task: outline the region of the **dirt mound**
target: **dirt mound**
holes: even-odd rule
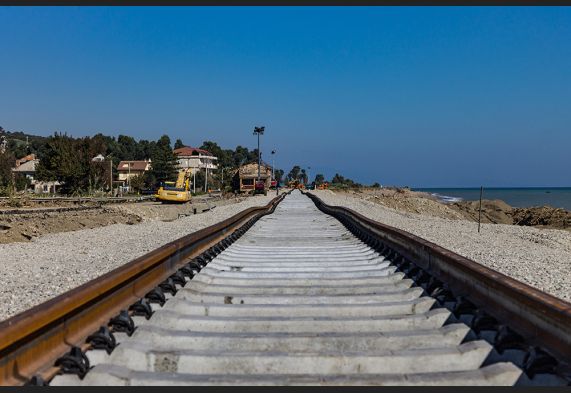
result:
[[[482,200],[482,207],[481,222],[484,223],[509,224],[513,224],[512,212],[513,208],[502,200]],[[479,201],[463,201],[449,204],[449,206],[459,211],[467,219],[473,221],[478,221],[480,204],[479,206]]]
[[[99,208],[91,210],[61,212],[45,213],[31,213],[7,215],[0,216],[0,243],[8,243],[24,241],[28,241],[43,234],[73,231],[81,229],[94,228],[114,224],[135,224],[141,221],[141,218],[133,214],[123,213],[105,208]]]
[[[539,226],[562,229],[571,229],[571,212],[561,208],[554,208],[547,206],[541,206],[543,207],[520,208],[513,208],[513,218],[514,224],[525,226]]]
[[[341,195],[346,194],[364,200],[377,203],[384,206],[399,211],[449,219],[457,219],[477,222],[479,215],[479,201],[465,201],[450,203],[445,203],[438,200],[430,194],[399,188],[369,189],[364,188],[350,191],[336,192]],[[571,212],[560,208],[553,208],[548,206],[524,208],[515,208],[501,200],[482,200],[482,206],[481,223],[488,223],[527,226],[571,230]]]
[[[386,188],[384,189],[364,189],[356,191],[348,191],[347,194],[367,201],[374,202],[389,208],[410,213],[421,214],[444,218],[455,219],[464,219],[463,215],[446,205],[439,202],[429,194],[416,192],[401,188]]]

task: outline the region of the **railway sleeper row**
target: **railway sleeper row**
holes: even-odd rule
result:
[[[420,346],[424,339],[443,339],[459,334],[464,336],[461,342],[467,352],[477,349],[481,339],[493,347],[481,365],[483,371],[487,366],[510,363],[514,364],[525,372],[518,379],[517,384],[540,384],[568,385],[571,381],[568,364],[545,349],[528,343],[524,337],[517,333],[517,328],[496,319],[484,310],[475,306],[466,295],[455,291],[428,271],[409,260],[353,220],[338,215],[337,220],[358,239],[383,258],[390,273],[409,281],[411,294],[421,291],[420,297],[406,307],[424,307],[432,318],[447,317],[443,323],[445,335],[438,338],[420,334],[418,341]],[[184,296],[191,298],[202,291],[201,295],[205,302],[215,301],[224,293],[215,291],[217,287],[239,291],[245,288],[252,292],[246,270],[238,261],[234,267],[231,257],[217,258],[247,232],[261,217],[256,217],[185,265],[126,310],[122,311],[89,337],[83,347],[73,347],[69,353],[56,361],[59,374],[75,374],[82,380],[91,368],[86,350],[100,349],[109,355],[120,344],[115,337],[116,332],[131,336],[137,328],[132,317],[139,316],[149,321],[155,314],[156,306],[161,307],[192,280],[195,289],[185,290]],[[279,339],[295,351],[314,346],[318,348],[322,340],[332,340],[348,349],[355,349],[355,342],[344,335],[354,321],[339,322],[339,333],[318,334],[321,324],[328,325],[331,331],[337,329],[325,318],[321,321],[314,304],[319,304],[324,315],[328,315],[327,307],[318,296],[311,295],[301,299],[304,305],[292,305],[290,312],[303,318],[312,317],[310,321],[294,320],[289,326],[295,326],[302,331],[315,330],[317,335],[310,340],[305,337],[285,334]],[[194,313],[188,319],[189,328],[202,324],[209,334],[193,333],[192,337],[181,336],[180,340],[196,340],[197,350],[218,348],[222,351],[236,344],[213,316],[201,320],[195,306],[178,302],[176,307],[162,312],[166,316],[177,311]],[[224,305],[240,304],[246,306],[255,302],[257,307],[247,310],[265,315],[273,315],[269,310],[276,305],[277,300],[267,293],[275,292],[284,293],[284,289],[280,289],[280,278],[272,279],[271,267],[261,273],[266,279],[268,289],[260,290],[270,298],[267,310],[261,309],[263,301],[252,296],[224,296]],[[263,384],[315,383],[314,379],[304,374],[283,375],[270,373],[270,375],[251,375],[248,381]],[[344,287],[334,288],[328,285],[329,281],[338,283],[345,279],[350,289],[357,292],[359,288],[339,271],[335,279],[329,279],[325,273],[314,273],[315,277],[298,281],[311,282],[318,292],[342,292]],[[318,381],[332,384],[357,383],[362,384],[375,383],[374,366],[358,378],[348,379],[338,375],[322,375]],[[356,315],[368,315],[368,319],[375,318],[372,309],[360,309],[367,306],[349,303],[345,304],[334,303],[334,308],[345,307]],[[305,367],[311,369],[311,360],[291,356],[278,359],[283,366],[295,371],[300,367],[295,362],[308,362]],[[389,384],[412,383],[418,375],[395,375],[386,376],[385,382]],[[275,345],[272,337],[262,337],[250,343],[262,351]],[[214,284],[206,279],[196,281],[199,272],[222,272],[217,279],[220,284]],[[363,287],[366,294],[367,277],[381,279],[387,275],[374,276],[364,262],[358,269],[363,269]],[[272,364],[273,359],[245,357],[241,361],[267,363],[268,370],[279,366]],[[213,383],[213,378],[204,371],[193,378],[193,383]],[[245,340],[249,338],[248,330],[257,331],[263,323],[257,327],[247,319],[242,325]],[[234,384],[236,375],[217,376],[214,383]],[[120,372],[122,366],[103,364],[98,366],[100,371]],[[294,273],[296,263],[291,262],[291,283],[295,282],[297,275],[309,276],[306,272]],[[152,329],[143,324],[142,329],[152,336],[161,326],[160,320]],[[124,353],[139,357],[138,351],[127,344]],[[35,376],[29,384],[43,385],[47,382]],[[205,357],[200,360],[206,369],[211,358]],[[405,307],[397,302],[382,307]],[[379,340],[380,349],[386,349],[387,342]],[[370,337],[364,337],[363,345],[371,344]],[[262,230],[258,233],[261,239],[268,235]],[[371,359],[368,363],[382,360],[383,356]],[[422,361],[422,348],[420,348],[417,361]],[[459,324],[467,325],[467,330],[459,329]],[[142,373],[138,376],[145,382],[146,375]],[[166,326],[163,330],[167,336],[170,331]],[[450,313],[443,314],[438,311],[447,309]],[[396,352],[385,356],[398,357]],[[350,373],[352,368],[348,365],[345,371]],[[173,382],[167,376],[163,382]],[[237,317],[243,309],[236,309]],[[288,325],[285,314],[283,324]],[[282,263],[288,266],[287,257]],[[285,302],[279,307],[289,307]],[[222,352],[220,356],[232,356]],[[398,333],[393,339],[399,340]],[[176,350],[176,342],[171,349]]]
[[[51,378],[47,380],[39,375],[34,375],[26,385],[37,386],[48,386],[51,379],[57,375],[74,374],[82,380],[92,367],[86,352],[93,350],[102,350],[110,355],[118,344],[115,333],[125,333],[129,338],[137,329],[133,316],[142,316],[148,321],[155,312],[150,304],[156,304],[162,308],[168,299],[166,294],[175,295],[183,287],[213,259],[219,254],[242,236],[262,216],[255,216],[249,220],[229,235],[202,253],[180,268],[167,279],[159,284],[127,309],[122,311],[116,316],[110,319],[107,325],[103,326],[88,336],[84,346],[71,346],[70,351],[55,361],[53,371],[49,374]]]

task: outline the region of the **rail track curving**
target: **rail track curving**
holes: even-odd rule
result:
[[[74,290],[0,324],[0,383],[6,385],[31,384],[74,385],[135,384],[265,384],[512,385],[516,384],[565,385],[571,381],[568,362],[571,357],[571,305],[403,231],[370,220],[346,208],[327,206],[317,196],[296,191],[277,197],[264,208],[252,208],[214,226],[186,236]]]

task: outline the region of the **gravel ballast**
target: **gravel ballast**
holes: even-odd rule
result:
[[[116,224],[98,228],[59,233],[48,234],[34,239],[30,242],[24,243],[0,244],[0,262],[1,266],[0,285],[0,320],[3,320],[78,286],[180,237],[220,222],[250,207],[265,205],[276,196],[274,192],[266,196],[258,195],[237,203],[220,206],[204,213],[181,218],[171,222],[151,220],[134,225]]]
[[[349,208],[373,220],[401,229],[430,241],[531,286],[567,301],[571,301],[571,232],[557,229],[540,229],[529,227],[499,224],[482,224],[480,233],[477,232],[478,223],[462,220],[448,219],[398,211],[378,204],[328,190],[312,192],[329,205]]]

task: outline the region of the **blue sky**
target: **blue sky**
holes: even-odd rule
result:
[[[74,136],[121,133],[144,139],[156,139],[165,133],[192,146],[210,139],[229,149],[239,144],[255,148],[254,125],[266,125],[261,147],[268,155],[272,148],[277,149],[276,166],[289,170],[295,164],[311,168],[310,175],[320,172],[331,178],[337,171],[360,182],[416,186],[571,186],[571,7],[205,7],[0,7],[0,127],[44,135],[63,130]]]

